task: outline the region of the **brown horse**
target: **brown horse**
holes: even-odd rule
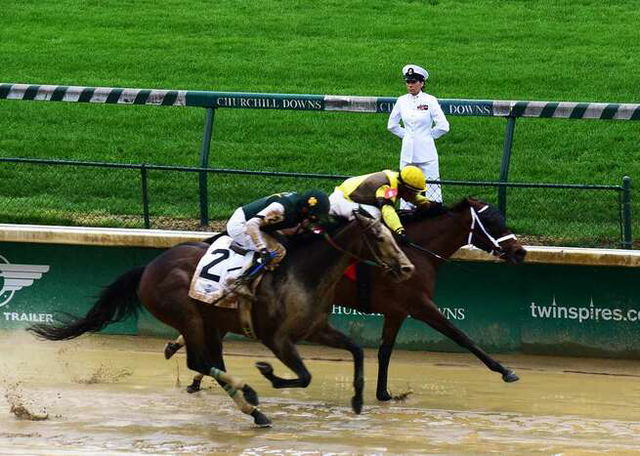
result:
[[[514,264],[522,263],[526,255],[525,250],[506,226],[504,217],[497,208],[476,199],[466,198],[448,210],[444,208],[437,214],[416,212],[403,217],[407,233],[413,243],[402,248],[417,268],[410,280],[396,284],[391,283],[375,271],[371,270],[370,291],[368,298],[362,299],[363,293],[358,291],[358,284],[343,276],[336,289],[335,304],[384,315],[381,344],[378,351],[378,371],[376,395],[378,400],[385,401],[394,398],[388,393],[387,382],[389,362],[398,332],[407,316],[422,321],[468,350],[481,360],[490,370],[500,373],[505,382],[516,382],[519,377],[485,352],[467,335],[444,316],[433,299],[438,267],[461,247],[470,244]]]
[[[391,233],[377,220],[365,214],[356,213],[354,220],[336,229],[335,234],[328,236],[329,243],[317,236],[291,246],[285,259],[277,269],[264,275],[256,289],[256,298],[251,310],[255,335],[298,377],[293,380],[276,377],[269,363],[258,363],[257,367],[275,388],[305,387],[311,382],[311,375],[305,366],[295,346],[295,342],[305,339],[337,348],[344,348],[352,353],[354,361],[354,394],[351,407],[358,414],[362,408],[362,392],[364,384],[362,349],[354,341],[331,326],[328,321],[335,286],[352,257],[363,258],[379,266],[397,280],[405,280],[413,273],[414,267],[396,244]],[[222,352],[222,338],[228,332],[243,333],[236,310],[211,306],[188,297],[191,278],[199,261],[210,245],[203,242],[181,244],[169,249],[145,266],[134,269],[122,275],[102,292],[98,300],[84,317],[67,316],[67,320],[57,325],[35,325],[28,329],[47,340],[63,340],[75,338],[87,332],[95,332],[136,312],[141,302],[156,318],[179,331],[185,338],[187,349],[187,364],[190,369],[215,378],[244,413],[252,415],[257,426],[270,426],[270,420],[257,408],[258,398],[253,388],[226,372]]]
[[[515,264],[523,263],[526,252],[505,224],[505,220],[498,209],[484,202],[468,197],[449,209],[440,205],[426,211],[405,214],[402,218],[413,244],[401,247],[417,268],[410,280],[394,284],[375,270],[368,271],[366,283],[357,283],[344,277],[338,282],[333,303],[369,313],[380,313],[385,316],[381,343],[378,353],[377,399],[383,401],[403,398],[406,394],[393,397],[389,394],[387,386],[388,369],[391,355],[400,327],[407,316],[422,321],[476,355],[490,370],[500,373],[504,382],[513,382],[519,379],[517,375],[487,354],[467,335],[442,314],[433,300],[438,267],[462,246],[469,244]],[[180,347],[180,343],[170,342],[165,349],[165,356],[169,357]],[[202,377],[198,375],[188,388],[189,392],[198,391]]]

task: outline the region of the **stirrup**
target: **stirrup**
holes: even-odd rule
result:
[[[234,284],[238,285],[247,284],[263,270],[265,269],[264,265],[258,261],[254,260],[247,270],[235,279]]]

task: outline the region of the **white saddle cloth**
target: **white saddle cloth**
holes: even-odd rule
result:
[[[210,304],[222,298],[226,292],[225,287],[243,273],[251,264],[254,252],[250,251],[243,255],[235,252],[229,248],[232,242],[232,238],[225,236],[220,236],[208,249],[199,262],[192,279],[189,292],[189,296],[193,298]],[[237,304],[231,307],[237,307]]]

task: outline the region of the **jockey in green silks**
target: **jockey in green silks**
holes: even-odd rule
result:
[[[229,236],[243,249],[256,251],[260,253],[261,261],[267,268],[272,269],[286,256],[286,250],[278,240],[269,234],[279,230],[296,231],[303,229],[326,218],[329,212],[329,200],[327,194],[319,190],[311,190],[301,194],[296,192],[274,194],[257,200],[240,207],[235,211],[229,220],[226,227]]]

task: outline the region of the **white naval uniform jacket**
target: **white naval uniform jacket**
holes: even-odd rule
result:
[[[449,132],[449,124],[436,98],[421,91],[418,95],[405,94],[398,98],[389,118],[387,129],[402,139],[401,162],[412,163],[423,163],[438,159],[434,140]],[[400,119],[405,127],[400,126]]]

